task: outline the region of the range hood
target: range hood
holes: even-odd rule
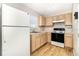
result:
[[[65,20],[60,20],[56,21],[53,21],[53,23],[65,22],[63,21]]]

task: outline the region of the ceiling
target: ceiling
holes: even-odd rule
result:
[[[39,4],[35,3],[26,3],[28,4],[23,4],[26,6],[31,9],[35,11],[41,15],[45,16],[49,16],[50,14],[50,16],[58,14],[72,11],[72,4],[70,3],[56,3],[58,4],[54,3],[56,4],[52,3],[48,4],[50,3],[37,3]]]

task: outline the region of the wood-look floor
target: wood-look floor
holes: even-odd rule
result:
[[[73,49],[69,48],[63,48],[52,45],[48,43],[47,44],[43,46],[36,51],[32,53],[32,56],[73,56]]]

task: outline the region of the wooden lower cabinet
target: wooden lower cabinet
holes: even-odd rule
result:
[[[36,43],[35,41],[36,45],[36,48],[37,50],[40,46],[40,37],[39,35],[36,39]]]
[[[68,47],[73,48],[73,43],[72,36],[65,36],[65,41],[64,41],[65,43],[65,47]]]
[[[35,44],[32,44],[32,51],[31,52],[35,51],[36,49]],[[33,41],[33,43],[34,43],[34,42]]]
[[[43,45],[47,42],[46,35],[46,33],[41,33],[39,34],[31,35],[31,52],[33,52],[37,49]]]
[[[40,44],[43,45],[44,44],[44,40],[42,34],[41,36],[40,39],[41,37]]]
[[[44,42],[43,40],[44,44],[47,42],[47,37],[45,32],[44,37]]]
[[[47,41],[46,37],[46,33],[41,34],[41,38],[40,36],[41,40],[41,45],[45,44]]]
[[[36,46],[35,42],[36,42],[35,38],[36,40],[35,36],[31,35],[31,52],[35,51],[36,47],[35,44]]]
[[[51,42],[51,32],[47,32],[47,42]]]

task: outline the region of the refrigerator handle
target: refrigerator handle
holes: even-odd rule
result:
[[[77,19],[78,19],[78,12],[75,12],[74,14],[74,18]]]

